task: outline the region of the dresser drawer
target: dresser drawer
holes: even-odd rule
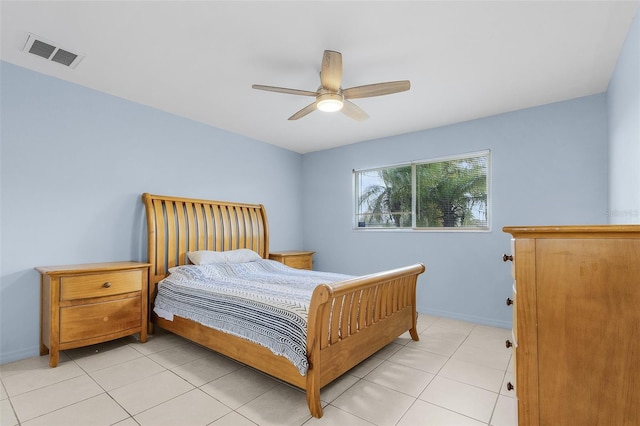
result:
[[[130,329],[141,327],[141,297],[133,297],[124,299],[106,302],[60,308],[60,342],[64,343],[77,341],[89,338],[94,338],[124,331]]]
[[[60,283],[60,300],[70,300],[109,296],[130,292],[140,291],[142,287],[142,278],[143,270],[132,270],[130,271],[104,272],[100,273],[81,275],[65,276],[61,277]]]

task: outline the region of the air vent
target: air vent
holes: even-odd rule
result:
[[[30,53],[74,69],[83,58],[85,56],[83,55],[71,52],[69,50],[61,48],[54,43],[33,34],[29,34],[27,41],[23,49],[24,52]]]

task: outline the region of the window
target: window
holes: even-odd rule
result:
[[[355,222],[357,228],[432,229],[466,229],[489,230],[489,173],[490,151],[475,153],[441,159],[428,160],[368,170],[354,170],[356,207]]]

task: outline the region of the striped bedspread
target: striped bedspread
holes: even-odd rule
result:
[[[308,363],[306,356],[306,333],[309,304],[313,290],[319,284],[341,281],[352,277],[348,275],[294,269],[275,261],[263,260],[245,263],[180,266],[170,269],[170,275],[159,283],[154,310],[161,317],[172,320],[174,315],[193,320],[226,333],[245,338],[268,348],[275,354],[284,356],[294,364],[303,376],[307,373]]]

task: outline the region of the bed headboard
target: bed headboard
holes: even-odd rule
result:
[[[250,204],[223,202],[155,195],[144,193],[142,197],[145,207],[147,222],[148,246],[148,260],[151,265],[149,280],[150,295],[154,294],[156,284],[166,276],[169,268],[188,263],[187,252],[201,250],[224,251],[243,248],[252,249],[266,259],[269,254],[269,242],[268,225],[265,208],[262,204]]]

